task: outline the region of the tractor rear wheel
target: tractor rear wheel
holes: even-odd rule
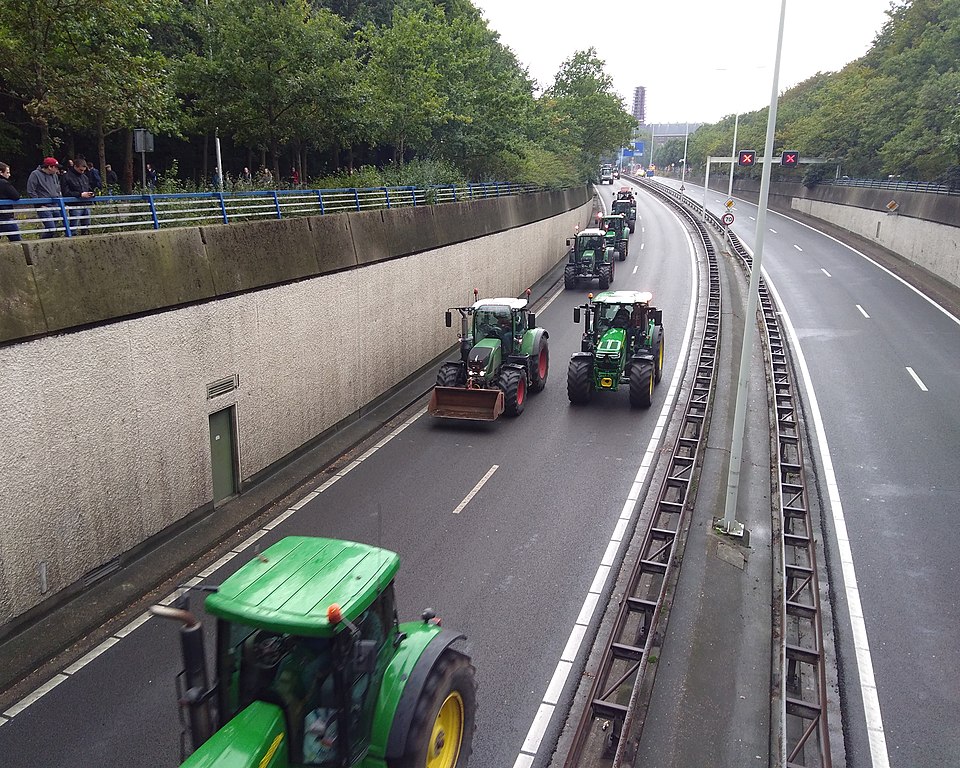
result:
[[[654,373],[653,366],[645,361],[638,361],[632,364],[629,379],[629,399],[632,407],[649,408],[652,404],[654,389]]]
[[[663,371],[664,351],[664,342],[662,336],[660,337],[655,359],[655,383],[659,384],[662,378]]]
[[[577,284],[576,267],[573,265],[567,265],[564,270],[564,289],[569,290],[576,288]]]
[[[525,405],[527,385],[526,376],[524,372],[516,368],[505,368],[500,372],[499,387],[504,392],[504,399],[505,413],[509,416],[518,416],[523,412]]]
[[[568,398],[572,404],[585,404],[589,402],[593,393],[593,361],[588,358],[576,358],[571,360],[568,368],[567,385]]]
[[[459,387],[465,385],[465,377],[463,374],[463,368],[460,364],[452,363],[445,363],[439,370],[437,376],[436,385],[440,387]]]
[[[539,392],[544,389],[549,369],[549,354],[547,341],[543,339],[539,354],[535,362],[530,388],[530,392]]]
[[[628,225],[631,234],[635,232],[635,224],[636,223],[632,222]]]
[[[444,651],[431,671],[415,710],[408,735],[405,753],[399,761],[390,761],[390,768],[461,768],[466,765],[471,754],[476,712],[476,697],[475,670],[467,657],[449,649]]]

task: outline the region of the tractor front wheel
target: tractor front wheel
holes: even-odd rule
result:
[[[527,385],[525,372],[515,368],[504,368],[500,374],[499,385],[504,394],[505,413],[509,416],[518,416],[523,412],[525,405]]]
[[[476,686],[474,676],[474,668],[467,657],[449,649],[443,653],[430,673],[415,710],[407,740],[406,752],[398,762],[390,761],[390,768],[464,768],[471,754],[476,710]]]
[[[660,337],[655,359],[655,383],[659,384],[662,378],[663,372],[664,350],[664,342],[662,336]]]
[[[619,253],[619,261],[625,261],[627,257],[628,253],[628,245],[624,242]]]
[[[632,407],[649,408],[652,404],[654,389],[654,373],[653,366],[644,360],[633,363],[629,376],[629,399]]]
[[[571,360],[568,368],[567,387],[568,397],[571,403],[577,405],[589,403],[593,393],[593,361],[588,358],[576,358]]]
[[[437,375],[436,385],[440,387],[460,387],[465,385],[466,381],[462,365],[454,363],[447,363],[442,365]]]
[[[539,392],[543,390],[545,386],[549,368],[549,354],[547,341],[543,339],[539,354],[534,362],[534,368],[530,388],[530,392]]]
[[[571,290],[577,288],[577,280],[576,269],[574,265],[567,265],[564,270],[564,286],[565,290]]]
[[[612,277],[610,268],[608,265],[600,266],[599,272],[598,283],[600,290],[605,290],[609,288]]]

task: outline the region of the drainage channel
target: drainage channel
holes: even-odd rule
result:
[[[787,349],[781,330],[777,308],[762,276],[759,283],[759,300],[763,315],[769,368],[774,387],[777,440],[776,471],[782,532],[780,621],[783,629],[779,651],[784,688],[781,692],[780,713],[783,747],[778,762],[790,768],[831,768],[832,762],[828,717],[828,688],[814,527],[808,503],[808,485],[804,467],[803,438],[799,418],[800,410]],[[751,270],[752,256],[736,234],[727,229],[726,235],[733,251]],[[726,229],[715,215],[707,211],[704,217],[718,233]],[[698,216],[704,218],[703,206],[686,198],[682,202]],[[679,203],[679,194],[669,186],[655,184]]]
[[[668,586],[676,580],[678,546],[682,545],[689,510],[693,505],[695,490],[694,482],[702,462],[709,420],[719,343],[721,298],[718,264],[712,238],[705,225],[672,197],[650,188],[679,211],[697,233],[708,261],[709,289],[705,327],[693,385],[685,407],[682,422],[657,499],[655,509],[628,582],[626,595],[604,649],[589,696],[589,706],[584,708],[564,764],[565,768],[575,768],[583,764],[587,752],[599,751],[616,766],[621,765],[627,745],[635,740],[626,737],[639,729],[635,717],[638,696],[652,646],[666,620]]]

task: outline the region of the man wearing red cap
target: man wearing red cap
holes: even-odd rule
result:
[[[58,169],[59,163],[54,157],[47,157],[42,161],[41,165],[30,174],[27,184],[27,197],[32,198],[58,198],[62,196]],[[57,236],[57,230],[60,226],[59,206],[52,206],[48,204],[37,207],[37,213],[46,231],[42,234],[42,238],[51,238]]]

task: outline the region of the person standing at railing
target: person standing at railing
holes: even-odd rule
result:
[[[300,176],[298,171],[295,167],[291,167],[291,182],[294,187],[299,187],[300,183]]]
[[[109,194],[116,194],[119,187],[119,182],[117,174],[112,168],[111,164],[105,164],[107,190]]]
[[[21,237],[12,207],[0,207],[0,236],[5,233],[11,242],[21,241]],[[9,180],[12,172],[10,166],[0,161],[0,200],[8,200],[15,201],[20,199],[19,191],[15,188]]]
[[[41,165],[30,174],[27,184],[27,197],[32,198],[58,198],[62,196],[59,173],[59,163],[54,157],[47,157],[42,161]],[[37,207],[38,216],[46,230],[41,237],[46,238],[52,238],[57,236],[57,230],[60,225],[59,207],[45,206],[41,205]]]
[[[93,198],[95,194],[91,188],[91,181],[87,173],[87,163],[82,157],[77,157],[61,182],[64,197],[78,198],[83,201]],[[89,234],[90,214],[90,209],[85,202],[67,202],[70,223],[73,235]]]

